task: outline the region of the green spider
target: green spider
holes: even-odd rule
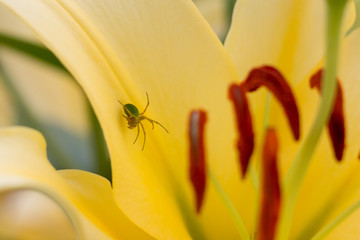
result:
[[[152,129],[154,129],[154,123],[158,124],[159,125],[168,133],[169,133],[167,129],[160,123],[145,116],[144,115],[150,103],[148,94],[146,91],[147,100],[147,104],[143,112],[139,113],[139,112],[138,108],[134,105],[129,103],[125,104],[121,103],[118,99],[118,101],[123,107],[124,111],[126,115],[122,115],[128,122],[128,128],[131,129],[137,127],[137,134],[133,144],[135,144],[138,138],[140,131],[140,129],[139,124],[141,127],[144,135],[144,139],[142,148],[142,152],[144,149],[146,138],[146,134],[145,129],[141,121],[146,120],[148,120],[152,125]]]

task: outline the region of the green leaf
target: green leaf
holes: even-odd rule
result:
[[[53,53],[46,48],[41,45],[34,43],[15,37],[3,34],[0,33],[0,45],[6,46],[35,58],[48,64],[52,65],[52,66],[67,72],[67,70],[66,69]]]
[[[360,27],[360,0],[354,0],[355,7],[356,13],[356,17],[354,22],[351,28],[346,32],[345,36],[348,36],[350,34],[355,30]]]

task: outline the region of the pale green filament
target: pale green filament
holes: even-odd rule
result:
[[[255,192],[254,213],[254,227],[258,223],[258,219],[260,206],[260,190],[259,175],[255,168],[256,163],[255,165],[254,159],[250,164],[250,175]],[[270,93],[266,93],[265,106],[264,116],[263,129],[264,136],[266,132],[269,125],[270,113],[270,109],[271,97]],[[260,158],[262,157],[261,155]]]
[[[266,131],[269,125],[270,113],[270,109],[271,97],[270,93],[267,93],[265,103],[266,104],[265,107],[264,122],[264,126],[263,128],[265,134],[266,132]]]
[[[315,122],[313,124],[311,129],[306,138],[303,142],[285,178],[284,187],[284,194],[283,204],[281,211],[281,217],[278,234],[278,239],[285,240],[289,239],[289,235],[291,226],[292,218],[298,193],[305,174],[310,162],[323,128],[329,117],[332,108],[336,90],[336,71],[338,54],[340,30],[341,22],[345,5],[346,5],[346,0],[328,0],[327,3],[328,9],[326,39],[327,39],[325,66],[325,72],[322,85],[322,97],[321,104],[318,111]]]
[[[255,163],[253,159],[250,163],[250,175],[251,181],[255,191],[254,210],[254,225],[255,227],[258,221],[258,220],[260,199],[260,194],[259,177],[258,173],[255,168]]]
[[[360,200],[348,208],[338,216],[331,222],[315,235],[311,240],[320,240],[324,238],[329,233],[337,226],[348,217],[356,210],[360,207]]]
[[[213,173],[209,167],[208,169],[208,175],[214,187],[222,201],[224,205],[229,213],[232,220],[240,236],[240,239],[245,240],[250,240],[250,236],[240,216],[237,212],[235,207],[218,181]]]

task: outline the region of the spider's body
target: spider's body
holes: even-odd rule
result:
[[[168,134],[168,130],[160,123],[145,116],[144,115],[149,105],[149,98],[147,93],[146,92],[147,98],[147,104],[143,112],[139,113],[139,112],[138,108],[134,105],[129,103],[128,104],[124,104],[119,101],[119,102],[123,107],[124,113],[126,114],[122,116],[127,120],[129,129],[133,129],[133,128],[137,127],[137,135],[133,143],[137,141],[140,132],[140,128],[139,125],[140,125],[144,134],[144,138],[142,150],[144,149],[146,138],[146,133],[144,127],[142,123],[143,120],[147,120],[152,124],[152,128],[154,128],[154,123],[160,125]]]
[[[132,128],[137,127],[140,122],[145,119],[144,116],[140,115],[139,111],[138,111],[137,107],[132,104],[126,104],[122,106],[126,115],[127,116],[123,115],[126,119],[128,122],[128,128],[130,129],[134,129]]]

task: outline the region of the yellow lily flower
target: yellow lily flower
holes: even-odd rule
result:
[[[112,162],[113,185],[101,177],[91,173],[74,170],[55,171],[46,159],[45,142],[39,133],[29,129],[16,127],[0,129],[0,188],[2,192],[25,189],[36,190],[46,195],[62,208],[71,222],[79,238],[92,239],[191,239],[233,239],[239,237],[238,228],[227,211],[228,206],[220,201],[217,184],[208,186],[202,210],[199,216],[195,211],[191,186],[188,177],[188,116],[192,110],[202,108],[209,114],[206,129],[206,147],[208,168],[214,170],[211,179],[217,178],[235,208],[231,210],[241,216],[245,231],[255,236],[258,225],[258,207],[257,159],[261,156],[266,97],[263,91],[250,97],[256,135],[253,176],[241,180],[234,141],[236,137],[233,109],[227,98],[230,83],[243,81],[251,70],[262,65],[273,65],[288,79],[296,97],[301,118],[301,136],[306,135],[315,115],[315,103],[321,98],[307,86],[309,77],[322,66],[324,50],[325,22],[325,1],[239,1],[235,8],[232,26],[224,47],[190,0],[129,1],[109,0],[104,1],[42,0],[0,0],[28,24],[46,46],[54,52],[78,81],[87,94],[102,126]],[[356,83],[359,77],[356,65],[360,56],[359,40],[360,32],[355,31],[342,41],[338,76],[343,86],[347,133],[344,161],[339,165],[334,159],[327,134],[323,134],[300,189],[291,223],[290,239],[309,239],[358,199],[357,189],[360,183],[357,172],[357,160],[359,147],[357,142],[359,130],[356,123],[359,114],[354,106],[358,103]],[[282,113],[275,104],[271,104],[269,121],[278,134],[280,179],[284,178],[300,145],[293,140]],[[146,148],[141,152],[141,141],[132,144],[137,132],[128,130],[122,106],[118,102],[135,104],[141,112],[146,104],[146,91],[150,97],[150,105],[145,115],[159,121],[169,130],[169,135],[160,129],[150,130],[151,125],[145,125],[147,135]],[[349,216],[329,235],[329,239],[343,239],[346,235],[355,236],[359,234],[357,214]],[[349,8],[349,19],[353,10]]]

